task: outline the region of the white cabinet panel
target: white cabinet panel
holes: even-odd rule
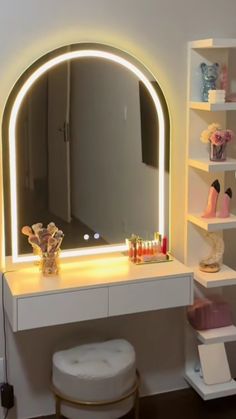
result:
[[[115,258],[99,259],[91,258],[91,260],[79,261],[62,265],[60,275],[56,277],[50,277],[44,278],[37,269],[27,267],[17,271],[8,272],[4,277],[4,297],[5,309],[13,331],[17,331],[95,319],[105,317],[187,305],[192,303],[193,293],[192,285],[193,281],[193,274],[191,270],[175,259],[168,263],[137,265],[130,262],[126,256],[113,257]]]
[[[156,280],[147,280],[141,283],[136,283],[109,287],[109,316],[154,310],[187,305],[192,303],[191,286],[191,277],[176,277],[174,278],[164,278]]]
[[[71,292],[58,293],[21,298],[18,299],[18,325],[17,330],[21,330],[34,328],[61,324],[105,317],[108,316],[108,287],[95,288],[97,289],[82,290]]]

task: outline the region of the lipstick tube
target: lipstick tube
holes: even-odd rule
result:
[[[167,238],[168,237],[164,236],[162,242],[162,253],[166,255],[167,253]]]

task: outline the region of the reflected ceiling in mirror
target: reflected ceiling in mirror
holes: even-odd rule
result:
[[[154,231],[168,232],[169,136],[169,118],[165,99],[157,82],[142,64],[122,51],[99,44],[77,44],[54,51],[33,64],[17,82],[8,100],[4,115],[3,132],[3,143],[5,159],[4,173],[6,234],[6,253],[13,256],[13,261],[25,261],[32,249],[20,232],[22,226],[42,222],[46,225],[53,220],[66,234],[63,243],[64,255],[71,255],[122,250],[125,238],[134,233],[151,240]],[[122,243],[118,248],[111,245]]]

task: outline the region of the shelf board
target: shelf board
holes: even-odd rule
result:
[[[189,159],[187,164],[191,167],[199,169],[209,173],[214,172],[215,172],[236,171],[236,159],[228,158],[226,161],[222,162],[217,162],[211,161],[207,158],[202,158],[198,159]]]
[[[207,288],[221,287],[224,286],[236,285],[236,271],[232,269],[225,265],[222,265],[221,269],[219,272],[213,273],[201,272],[197,266],[194,270],[194,279],[198,282],[203,286]]]
[[[192,109],[208,111],[219,111],[236,110],[236,102],[232,102],[216,103],[214,104],[207,102],[190,101],[189,103],[189,107]]]
[[[235,341],[236,339],[236,328],[234,325],[230,325],[230,326],[212,329],[207,330],[197,331],[196,332],[198,338],[202,343],[207,344],[223,342],[228,342]]]
[[[186,380],[204,400],[209,400],[217,398],[224,397],[236,394],[236,383],[233,379],[230,381],[226,383],[210,385],[205,384],[203,380],[200,376],[199,373],[193,372],[186,372],[185,374],[185,378]]]
[[[215,231],[227,229],[236,228],[236,216],[232,214],[227,218],[221,218],[217,217],[211,218],[203,218],[202,219],[201,214],[188,214],[187,219],[191,222],[199,227],[203,228],[205,230],[210,232]]]
[[[236,48],[236,39],[232,38],[208,38],[210,39],[205,39],[193,41],[189,43],[190,47],[194,49],[201,48]]]
[[[232,269],[225,265],[222,265],[221,269],[219,272],[213,273],[201,272],[197,266],[194,270],[194,279],[198,282],[203,286],[207,288],[221,287],[224,286],[232,285],[236,285],[236,271]]]

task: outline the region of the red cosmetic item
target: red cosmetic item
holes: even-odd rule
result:
[[[144,242],[143,244],[142,255],[146,255],[147,251],[146,250],[146,243]]]
[[[167,237],[165,236],[163,237],[162,246],[162,253],[165,254],[167,253]]]
[[[129,248],[128,255],[131,260],[133,257],[133,250],[132,245],[131,243]]]
[[[136,242],[134,243],[133,244],[133,261],[136,262],[137,260],[137,246]]]
[[[138,248],[138,256],[141,257],[143,252],[142,247],[142,243],[139,243]]]
[[[151,241],[150,246],[150,254],[153,255],[154,255],[153,241],[152,243]]]

